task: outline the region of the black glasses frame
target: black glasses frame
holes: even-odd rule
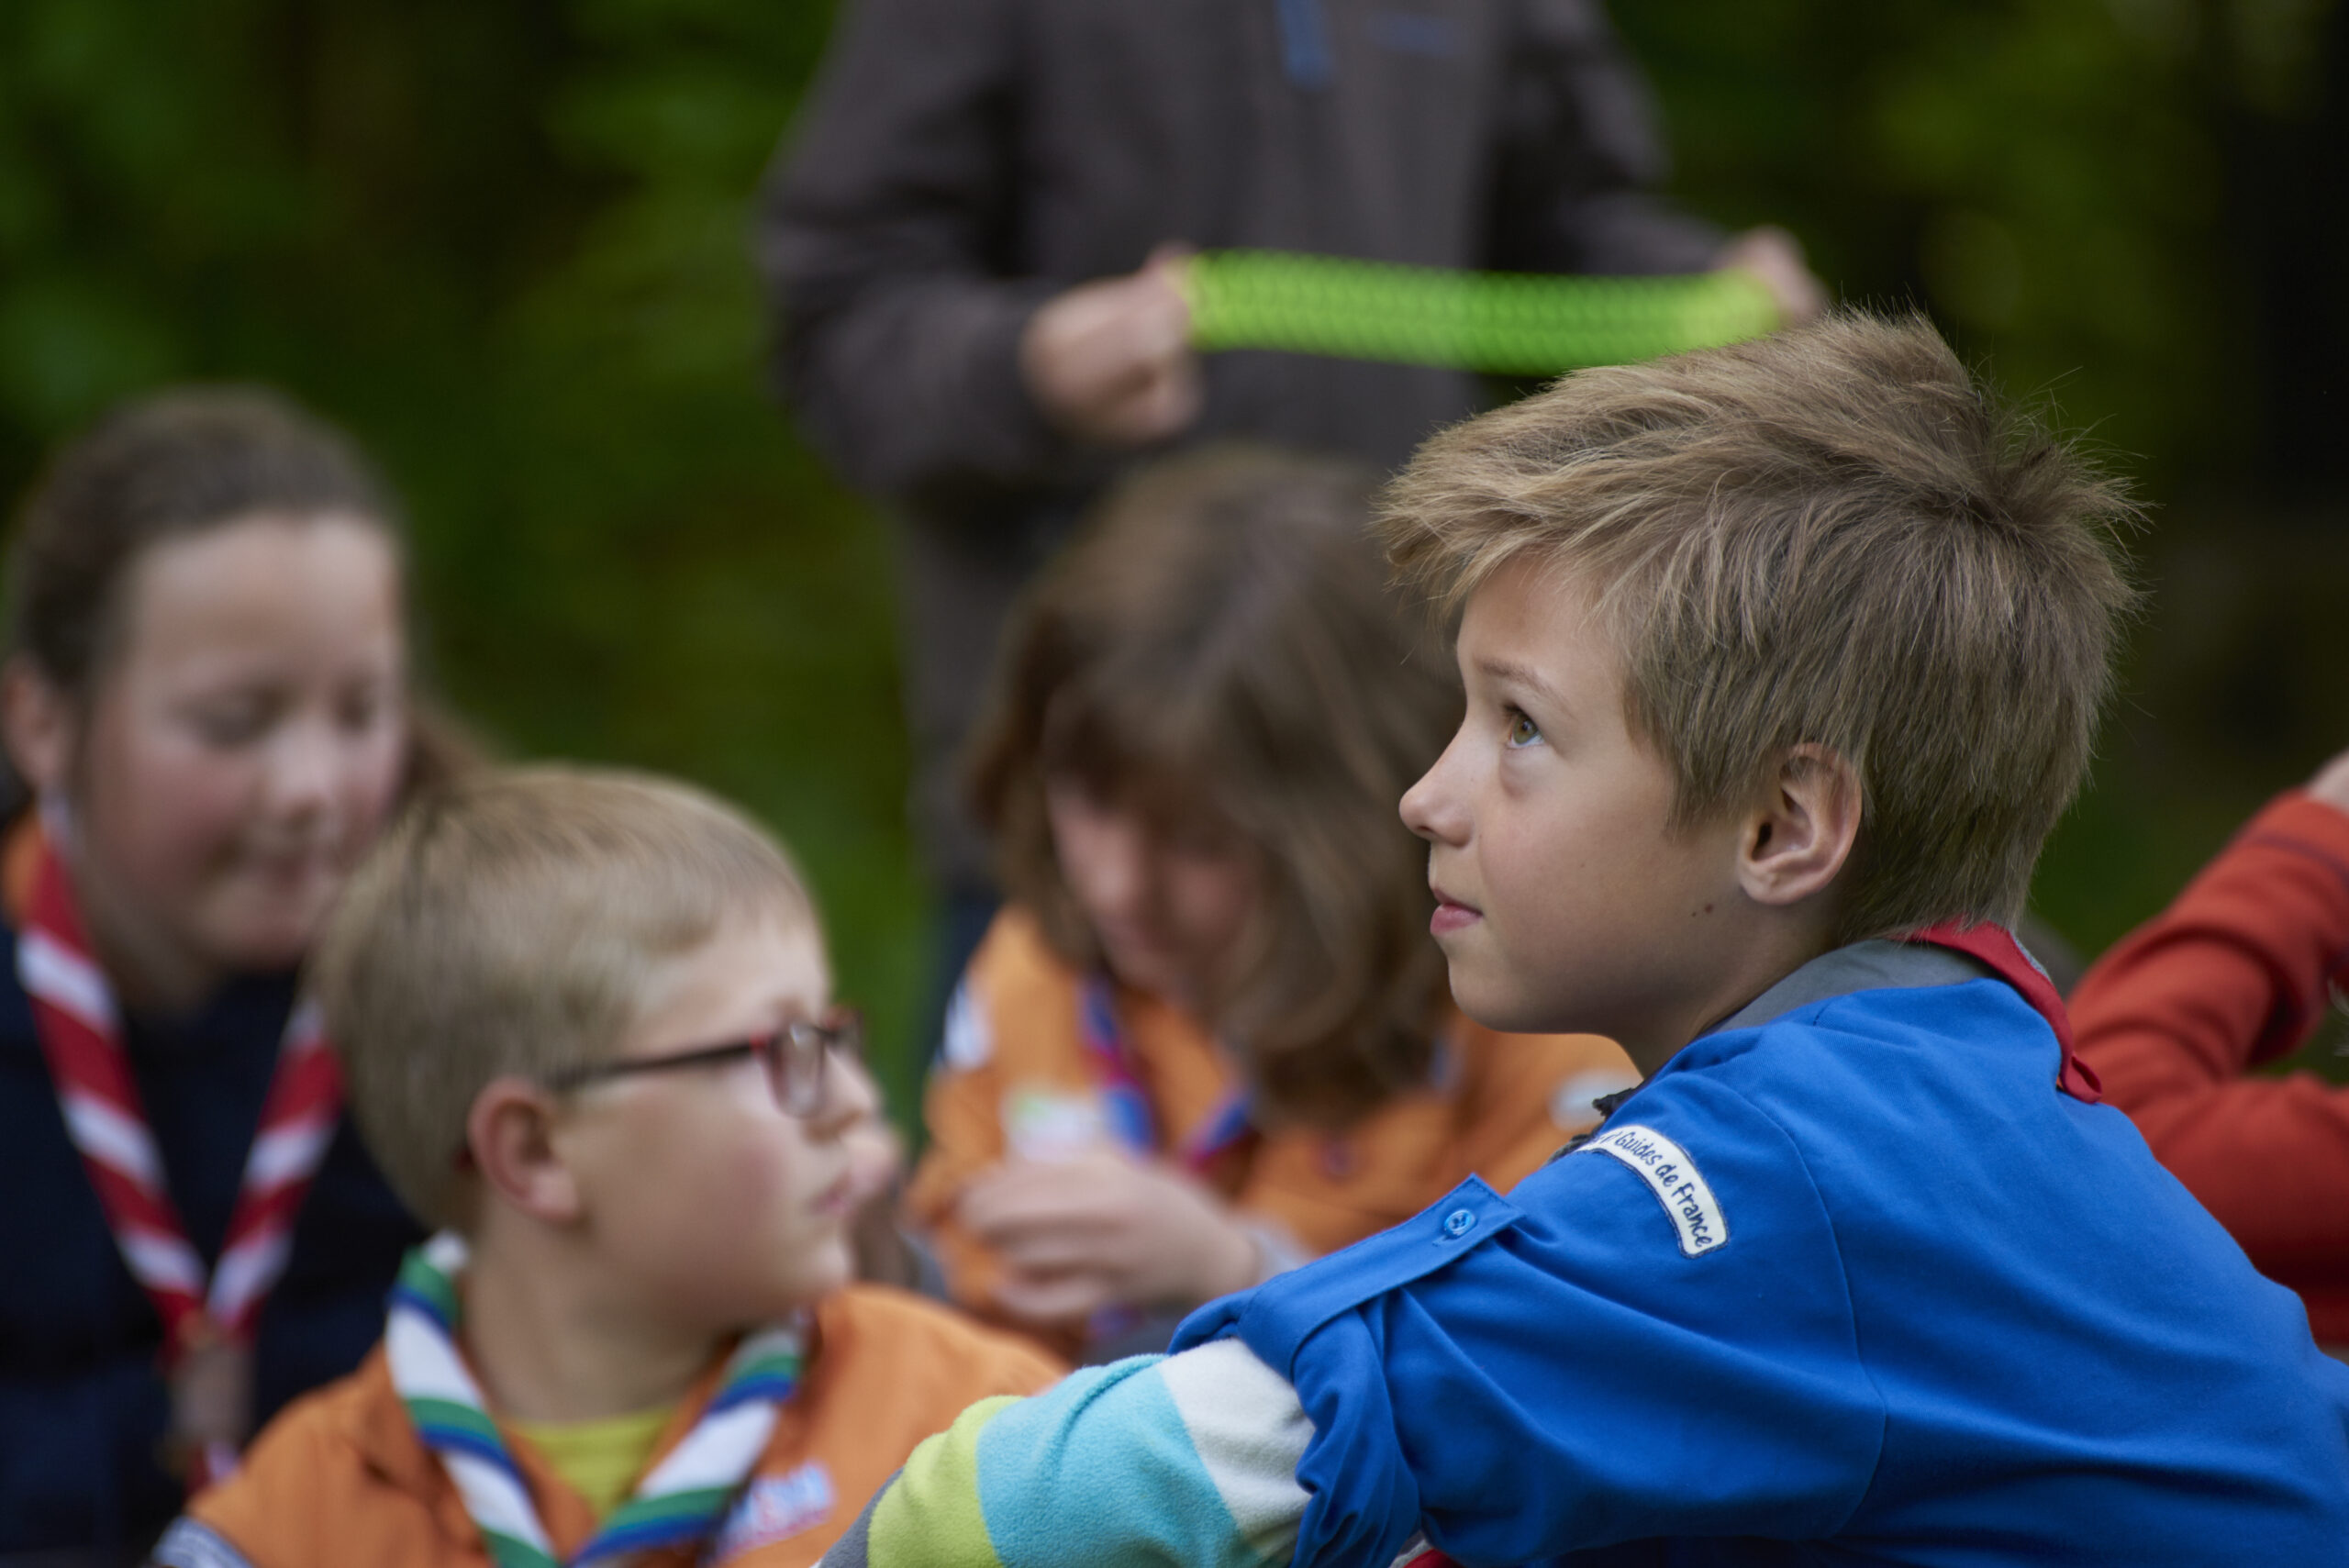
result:
[[[826,1106],[827,1060],[835,1053],[858,1062],[862,1057],[863,1032],[861,1016],[851,1008],[835,1008],[820,1021],[796,1020],[769,1034],[652,1057],[623,1059],[579,1065],[550,1076],[547,1086],[562,1093],[610,1079],[644,1073],[720,1065],[753,1056],[762,1062],[776,1102],[789,1115],[804,1118],[818,1114]]]

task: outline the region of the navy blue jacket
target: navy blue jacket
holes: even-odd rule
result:
[[[27,999],[16,978],[14,934],[0,929],[0,1553],[62,1551],[106,1562],[134,1561],[180,1509],[183,1491],[157,1461],[166,1425],[166,1393],[156,1365],[163,1334],[157,1314],[122,1261],[79,1155],[69,1141]],[[262,1110],[294,992],[290,974],[235,980],[194,1017],[168,1021],[131,1018],[127,1047],[178,1209],[206,1263],[217,1257]],[[301,1210],[288,1269],[262,1312],[256,1348],[256,1423],[298,1395],[353,1370],[382,1330],[384,1299],[404,1251],[422,1235],[379,1174],[346,1119]]]

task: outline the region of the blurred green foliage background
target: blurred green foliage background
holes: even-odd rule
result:
[[[846,993],[866,1003],[902,1110],[927,987],[925,906],[906,833],[886,537],[801,448],[761,386],[764,323],[744,243],[754,188],[819,56],[830,8],[808,0],[9,0],[0,6],[0,481],[18,494],[50,444],[119,397],[188,376],[277,382],[354,429],[388,467],[414,513],[429,668],[445,694],[512,753],[617,760],[685,773],[748,804],[789,837],[821,890]],[[2349,348],[2342,183],[2349,14],[2340,0],[1674,0],[1614,11],[1659,86],[1679,159],[1677,194],[1723,223],[1785,222],[1846,298],[1925,304],[2001,382],[2086,429],[2157,507],[2139,547],[2152,601],[2092,792],[2058,836],[2037,890],[2042,914],[2089,953],[2154,910],[2264,796],[2349,742],[2349,699],[2336,607],[2349,581],[2339,373]]]

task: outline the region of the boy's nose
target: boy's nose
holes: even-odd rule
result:
[[[1457,738],[1429,771],[1403,795],[1397,811],[1404,824],[1414,833],[1430,841],[1457,846],[1466,841],[1469,824],[1461,792],[1454,788],[1450,768],[1458,741]]]
[[[827,1135],[836,1135],[879,1112],[878,1088],[867,1071],[856,1061],[838,1054],[827,1054],[824,1090],[819,1107],[811,1120]]]

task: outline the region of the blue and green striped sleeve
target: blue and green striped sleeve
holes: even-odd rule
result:
[[[1294,1475],[1312,1432],[1291,1385],[1236,1340],[1217,1340],[1174,1357],[1135,1359],[1078,1372],[1042,1396],[985,1401],[921,1444],[823,1562],[822,1568],[1094,1568],[1106,1560],[1128,1568],[1264,1568],[1288,1560],[1308,1498]]]

